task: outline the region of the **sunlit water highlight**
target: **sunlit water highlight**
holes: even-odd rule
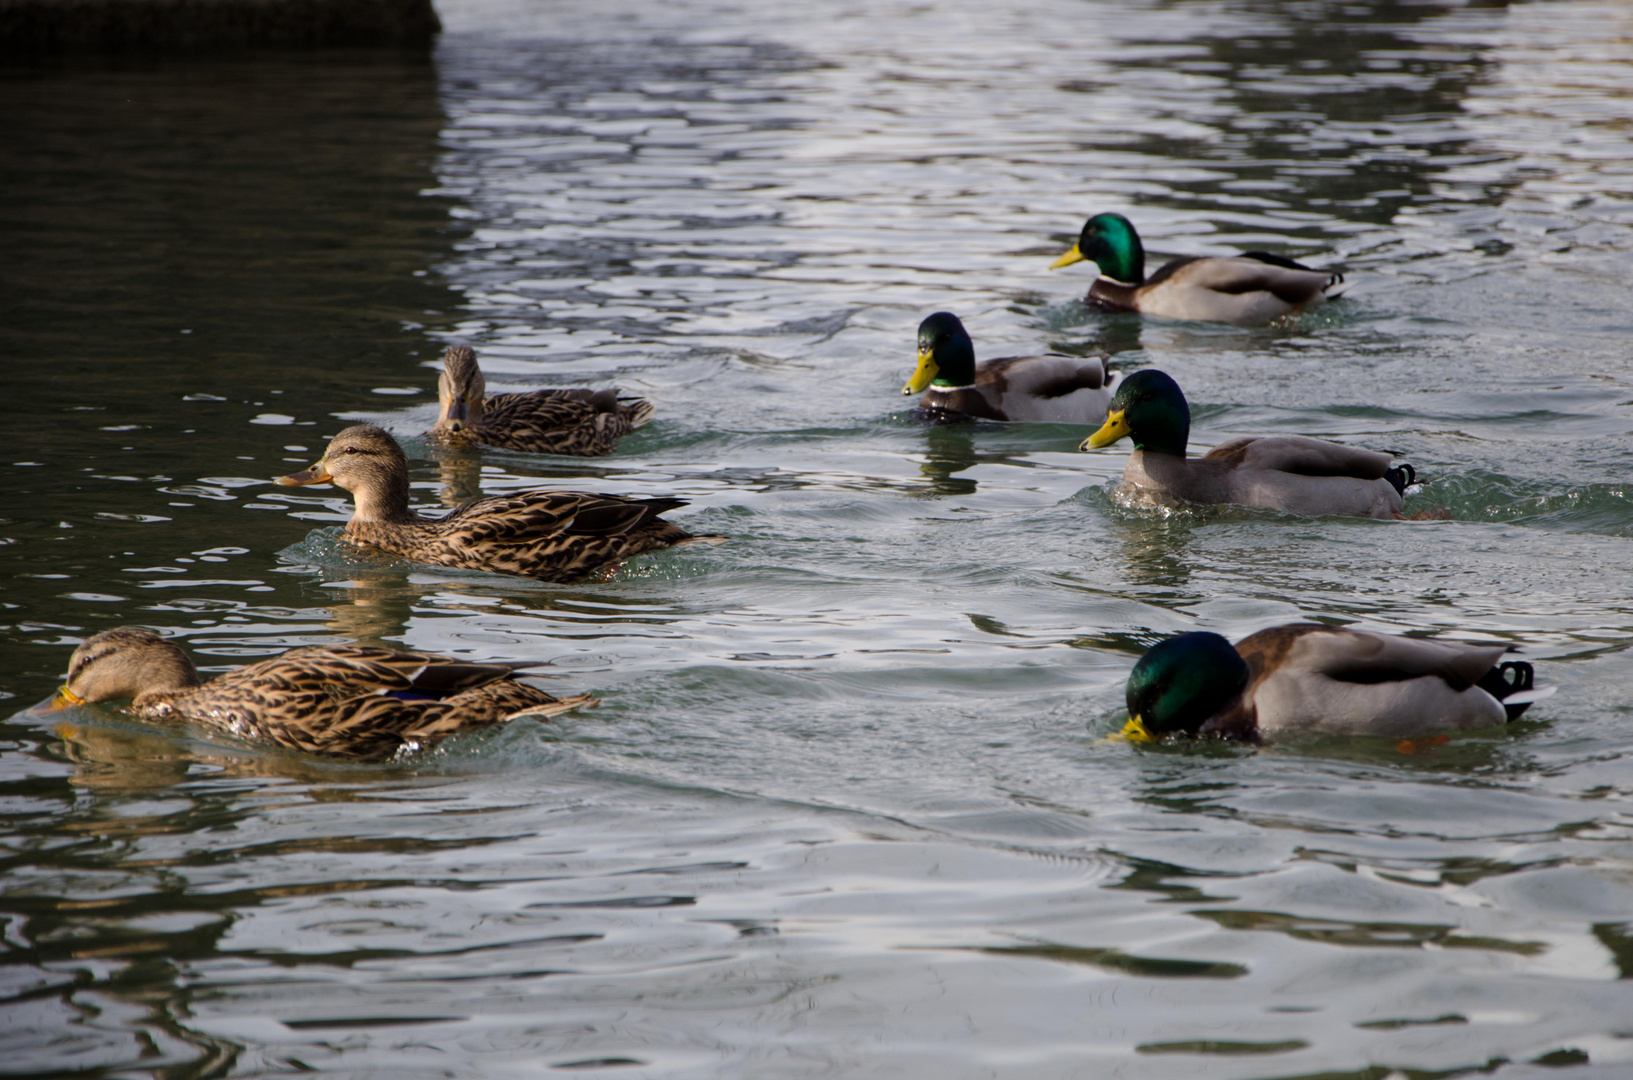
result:
[[[1633,19],[1619,4],[1037,3],[998,5],[461,4],[432,59],[344,56],[86,64],[0,75],[9,138],[0,229],[12,254],[0,343],[15,398],[3,518],[5,691],[19,711],[48,696],[75,640],[123,622],[164,627],[215,670],[313,641],[394,642],[481,658],[552,660],[550,688],[601,693],[598,709],[457,740],[410,761],[364,768],[301,759],[89,713],[17,713],[2,728],[4,1069],[16,1075],[534,1075],[552,1069],[631,1076],[1305,1077],[1609,1075],[1633,1068],[1633,867],[1629,809],[1630,473]],[[1192,398],[1197,446],[1259,432],[1304,432],[1399,451],[1429,483],[1408,505],[1451,518],[1410,524],[1131,509],[1111,494],[1125,451],[1079,454],[1072,426],[921,427],[900,395],[922,315],[957,311],[985,357],[1049,347],[1169,370]],[[1158,636],[1203,627],[1235,637],[1292,618],[1518,644],[1560,692],[1510,728],[1404,754],[1390,741],[1298,739],[1272,748],[1136,748],[1112,739],[1131,659]],[[409,446],[419,504],[545,484],[689,497],[677,520],[733,541],[635,559],[608,582],[560,586],[357,558],[335,541],[347,505],[333,490],[270,488],[350,419],[384,423]],[[1084,311],[1085,273],[1044,269],[1096,209],[1124,209],[1159,254],[1266,248],[1346,270],[1351,298],[1289,326],[1250,330],[1109,318]],[[441,347],[476,344],[493,385],[616,384],[658,403],[658,417],[609,458],[437,457],[424,441]]]

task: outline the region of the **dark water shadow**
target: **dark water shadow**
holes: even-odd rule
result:
[[[11,512],[0,571],[68,570],[78,593],[123,596],[132,587],[126,566],[167,565],[188,554],[235,544],[235,579],[263,572],[307,527],[280,514],[244,512],[259,491],[256,478],[290,471],[289,458],[309,461],[338,423],[329,414],[384,402],[374,389],[432,385],[417,370],[426,327],[440,324],[449,293],[434,271],[462,232],[433,190],[442,114],[435,66],[427,52],[381,52],[83,61],[38,66],[10,63],[0,77],[0,114],[6,117],[7,149],[0,157],[0,243],[12,254],[0,279],[0,351],[16,406],[8,411],[8,437],[36,467],[0,470]],[[28,576],[11,596],[23,609],[66,628],[98,629],[115,611],[61,600],[62,584]],[[0,631],[0,670],[42,679],[23,693],[42,692],[59,657],[45,658],[26,633]],[[266,601],[299,604],[293,582],[272,574]]]

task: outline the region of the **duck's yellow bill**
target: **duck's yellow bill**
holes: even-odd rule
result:
[[[274,482],[280,486],[302,486],[306,485],[328,483],[332,481],[332,477],[327,470],[325,461],[321,460],[308,469],[289,475],[275,478]]]
[[[1128,720],[1120,733],[1123,738],[1135,742],[1157,742],[1157,738],[1149,732],[1140,717],[1136,715]]]
[[[85,699],[73,693],[65,684],[57,692],[45,707],[43,711],[59,711],[71,707],[85,704]]]
[[[1085,257],[1081,253],[1078,246],[1075,242],[1069,250],[1054,261],[1049,268],[1051,270],[1074,264],[1081,261],[1085,261]]]
[[[939,372],[939,366],[934,362],[932,351],[924,350],[917,353],[917,367],[913,375],[902,390],[903,396],[923,392],[936,377]]]
[[[1083,442],[1078,449],[1083,450],[1102,448],[1130,435],[1131,431],[1126,419],[1124,410],[1110,411],[1103,426]]]

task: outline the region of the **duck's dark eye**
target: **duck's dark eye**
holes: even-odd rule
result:
[[[353,446],[349,446],[344,448],[343,452],[349,455],[359,453],[359,448]]]

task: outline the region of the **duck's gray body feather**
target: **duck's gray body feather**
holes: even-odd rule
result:
[[[1313,307],[1342,292],[1342,277],[1329,272],[1281,265],[1246,256],[1181,258],[1165,265],[1144,284],[1137,287],[1102,277],[1092,285],[1088,300],[1092,304],[1162,318],[1260,325],[1295,311]]]
[[[921,399],[921,408],[961,413],[978,419],[1100,425],[1105,419],[1114,380],[1103,356],[1077,357],[1049,354],[994,359],[977,364],[975,382],[969,386],[948,388],[931,385]]]
[[[1235,504],[1309,515],[1349,515],[1388,519],[1396,517],[1404,505],[1399,491],[1384,477],[1392,459],[1386,454],[1300,436],[1234,439],[1195,459],[1144,450],[1134,450],[1124,472],[1124,483],[1139,492],[1205,504]]]
[[[1242,698],[1244,708],[1252,713],[1261,737],[1303,731],[1337,734],[1409,737],[1504,724],[1508,718],[1502,703],[1476,683],[1504,658],[1504,645],[1479,646],[1309,625],[1274,627],[1243,640],[1236,647],[1250,666],[1250,683]]]

